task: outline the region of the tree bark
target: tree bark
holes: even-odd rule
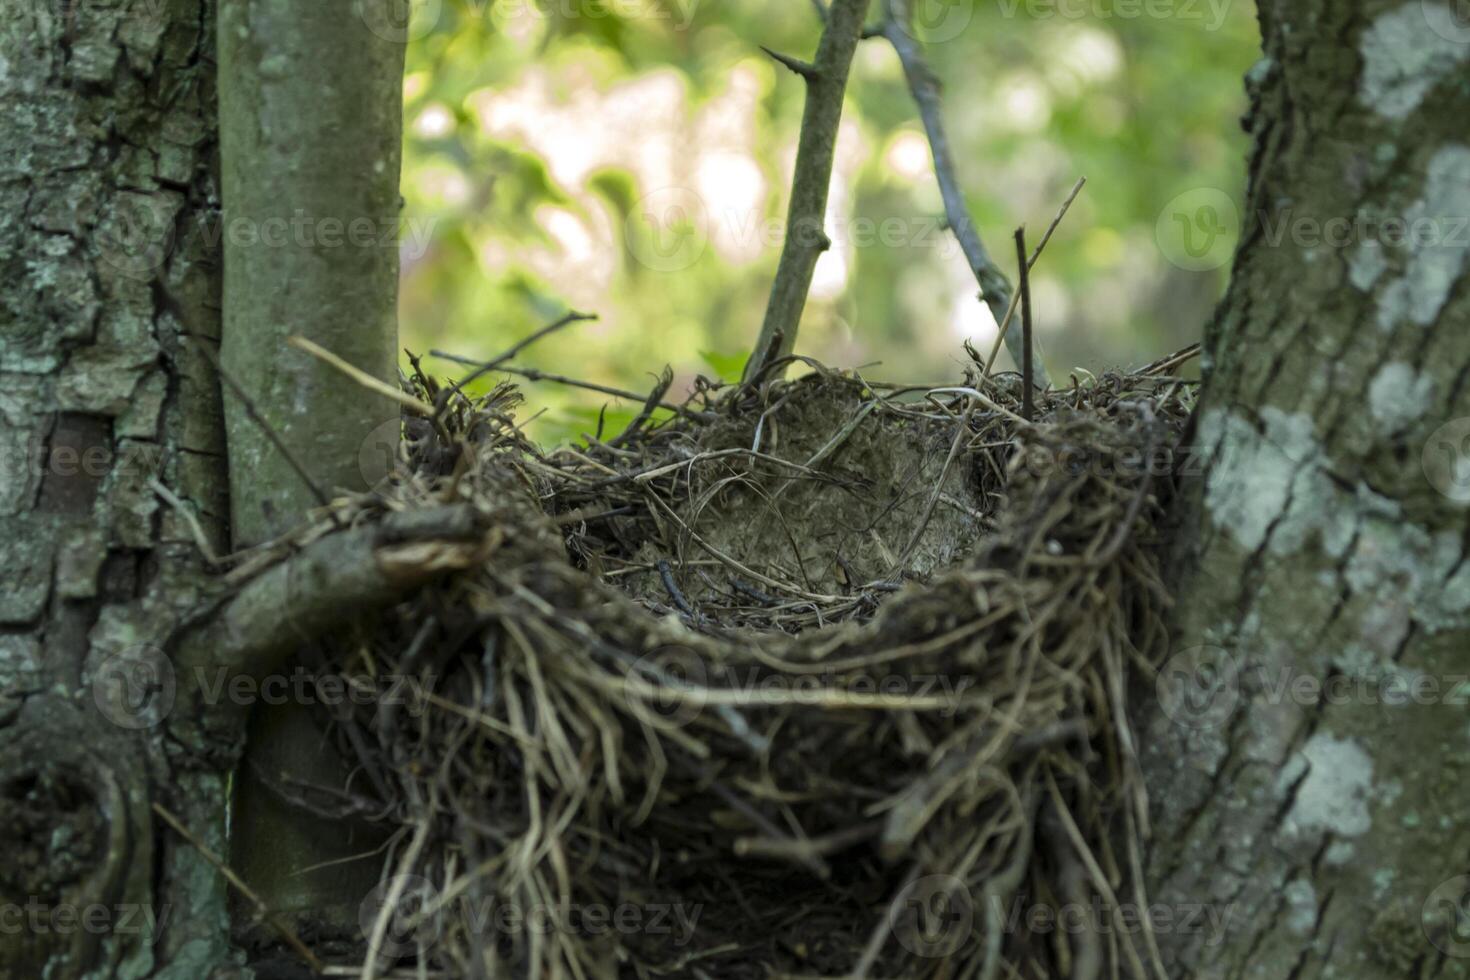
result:
[[[221,406],[213,371],[184,335],[216,344],[220,320],[212,1],[131,0],[118,3],[12,4],[0,20],[0,91],[8,120],[0,135],[0,263],[7,286],[0,308],[0,562],[7,572],[0,602],[0,839],[5,842],[0,887],[8,918],[0,939],[0,974],[17,977],[146,976],[195,980],[229,964],[223,887],[192,849],[151,819],[150,802],[163,802],[214,848],[223,844],[224,777],[198,750],[164,734],[174,677],[161,645],[206,591],[208,578],[186,510],[212,550],[226,546],[228,505]],[[153,480],[179,500],[179,510],[159,499]]]
[[[1211,912],[1159,934],[1169,977],[1462,977],[1470,974],[1461,916],[1470,868],[1470,826],[1460,771],[1467,756],[1463,684],[1470,671],[1470,498],[1453,481],[1467,461],[1470,296],[1465,277],[1470,199],[1470,142],[1464,132],[1470,97],[1464,82],[1470,31],[1435,0],[1263,0],[1260,11],[1265,57],[1248,75],[1254,143],[1243,233],[1229,291],[1205,340],[1205,382],[1183,495],[1177,645],[1143,721],[1143,757],[1155,821],[1147,865],[1152,901],[1174,911],[1197,905]],[[1204,214],[1182,216],[1208,232]]]

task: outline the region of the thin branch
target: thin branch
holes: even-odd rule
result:
[[[1034,417],[1033,372],[1033,335],[1032,308],[1029,279],[1029,263],[1027,257],[1024,226],[1020,226],[1015,233],[1020,286],[1019,290],[1022,320],[1022,359],[1021,364],[1023,381],[1022,404],[1022,415],[1029,423]]]
[[[274,913],[264,901],[217,855],[194,835],[178,817],[156,801],[152,806],[153,811],[189,844],[255,907],[263,919],[278,931],[284,940],[308,965],[315,974],[322,975],[325,968],[322,962],[287,923]]]
[[[359,385],[395,402],[401,407],[421,416],[432,416],[433,408],[401,390],[378,379],[310,340],[298,335],[287,337],[287,344],[314,357],[343,374]]]
[[[1087,182],[1086,177],[1080,177],[1052,220],[1046,232],[1033,251],[1027,263],[1028,271],[1034,268],[1042,252],[1050,240],[1052,235],[1063,219]],[[1018,307],[1019,295],[1013,295],[1003,318],[998,325],[998,332],[990,354],[987,359],[983,373],[987,378],[990,374],[994,363]]]
[[[506,373],[524,377],[532,381],[546,381],[597,392],[615,397],[645,402],[647,396],[639,393],[556,374],[547,373],[534,369],[500,364],[496,369]],[[707,421],[713,417],[709,414],[667,401],[658,401],[657,406],[690,418]],[[481,365],[481,361],[435,349],[428,352],[434,357],[465,365]]]
[[[862,34],[869,0],[834,0],[824,19],[825,26],[810,73],[800,71],[808,84],[787,220],[786,237],[759,337],[744,374],[747,379],[759,377],[765,365],[792,352],[818,257],[832,244],[823,230],[845,90],[854,52]]]
[[[205,357],[225,384],[241,403],[249,418],[261,431],[310,490],[320,505],[325,506],[330,505],[330,498],[286,445],[280,436],[259,412],[249,395],[235,378],[224,369],[217,354],[210,346],[209,341],[189,336],[189,340]]]
[[[459,381],[458,385],[462,388],[513,359],[516,355],[545,337],[570,325],[577,323],[598,320],[598,315],[570,311],[562,317],[535,332],[496,357],[480,365],[476,370]]]
[[[909,12],[906,0],[884,0],[885,16],[880,32],[891,44],[898,55],[928,138],[947,219],[982,291],[982,297],[999,325],[1012,298],[1011,284],[989,255],[970,216],[957,178],[953,155],[942,118],[939,83],[924,59],[919,43],[905,25]],[[1018,364],[1022,358],[1018,338],[1007,343]],[[1038,366],[1036,379],[1042,386],[1051,386],[1046,371]]]

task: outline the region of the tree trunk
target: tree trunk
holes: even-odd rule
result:
[[[1459,769],[1468,757],[1464,708],[1470,673],[1470,527],[1466,473],[1470,431],[1470,294],[1464,279],[1470,216],[1470,92],[1464,83],[1470,28],[1435,0],[1263,0],[1260,15],[1266,57],[1249,73],[1253,150],[1243,235],[1227,297],[1206,336],[1204,390],[1182,515],[1177,653],[1164,670],[1141,736],[1155,825],[1148,865],[1152,901],[1177,914],[1159,938],[1170,977],[1459,977],[1470,975],[1470,947],[1460,917],[1470,886],[1470,825]],[[1202,234],[1220,215],[1183,215]]]
[[[207,0],[133,0],[119,3],[11,4],[0,22],[0,92],[8,119],[0,138],[0,262],[7,287],[0,308],[0,562],[6,570],[0,609],[0,829],[6,859],[0,877],[8,924],[0,936],[0,974],[13,977],[150,976],[197,980],[228,961],[223,885],[192,849],[153,819],[149,804],[160,803],[179,815],[205,844],[223,849],[224,777],[200,746],[164,737],[175,679],[162,645],[173,627],[202,598],[208,582],[197,541],[219,551],[228,543],[224,434],[218,388],[208,362],[183,336],[216,344],[220,326],[212,3]]]
[[[234,544],[242,549],[296,526],[308,510],[339,489],[361,491],[390,465],[398,443],[399,406],[286,343],[292,335],[307,338],[382,382],[396,379],[399,182],[402,137],[401,100],[405,29],[390,16],[409,9],[398,0],[234,0],[221,8],[220,79],[223,191],[227,222],[223,366],[243,388],[259,418],[252,418],[241,398],[226,398]],[[332,921],[337,928],[356,932],[358,904],[377,879],[378,864],[368,858],[383,841],[360,822],[326,819],[287,802],[290,783],[346,789],[349,770],[320,730],[322,715],[299,703],[259,706],[251,719],[247,750],[235,784],[231,861],[258,895],[276,910]],[[286,452],[316,485],[306,483]]]

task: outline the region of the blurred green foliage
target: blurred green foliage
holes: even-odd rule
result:
[[[407,227],[400,316],[405,347],[490,357],[572,307],[601,315],[532,346],[519,363],[642,391],[666,362],[674,367],[678,396],[695,374],[734,379],[756,335],[776,262],[804,93],[801,81],[760,53],[760,44],[804,58],[814,51],[821,23],[807,0],[415,0],[405,87]],[[1023,222],[1039,236],[1078,175],[1090,181],[1032,276],[1039,332],[1052,376],[1146,362],[1196,339],[1223,285],[1234,225],[1198,205],[1202,195],[1227,212],[1242,197],[1245,143],[1237,121],[1245,105],[1240,77],[1258,55],[1254,7],[1233,0],[915,0],[917,29],[945,91],[946,120],[973,216],[1000,266],[1013,274],[1009,232]],[[965,338],[988,351],[995,330],[942,216],[928,152],[897,58],[885,40],[864,41],[854,66],[827,223],[836,245],[821,263],[797,348],[835,366],[869,365],[877,377],[933,382],[957,377]],[[604,397],[538,384],[531,403],[547,409],[531,430],[548,442],[596,429]],[[608,407],[609,430],[639,407],[625,402]],[[1195,251],[1189,225],[1210,234],[1208,255]]]

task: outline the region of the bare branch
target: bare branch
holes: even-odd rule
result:
[[[1020,298],[1022,321],[1022,357],[1021,364],[1023,381],[1022,404],[1022,415],[1029,423],[1034,417],[1033,366],[1033,333],[1032,310],[1029,281],[1029,265],[1025,241],[1024,225],[1015,230],[1015,238],[1020,284]]]
[[[204,698],[204,689],[223,669],[226,678],[242,675],[259,678],[276,669],[303,641],[325,634],[368,613],[389,606],[436,577],[483,560],[497,543],[469,504],[389,515],[382,523],[326,534],[249,581],[206,617],[185,627],[174,655],[181,698]],[[184,724],[197,721],[224,728],[243,723],[244,711],[235,716],[218,705],[208,705],[208,712],[188,710],[175,715]]]
[[[786,238],[757,345],[746,367],[745,378],[756,378],[768,363],[792,352],[817,259],[831,244],[823,229],[845,89],[853,55],[862,33],[869,0],[835,0],[826,13],[824,30],[810,73],[800,72],[807,81],[807,92],[787,220]]]
[[[207,358],[225,385],[236,397],[247,418],[279,453],[281,457],[303,482],[321,506],[330,505],[330,498],[320,484],[316,481],[300,459],[292,452],[276,429],[263,416],[248,393],[237,379],[223,367],[219,357],[211,347],[209,340],[195,338],[191,336],[188,341]]]
[[[997,267],[987,251],[970,216],[958,181],[952,152],[942,118],[939,84],[923,57],[920,45],[906,25],[909,12],[906,0],[884,0],[885,14],[880,33],[891,43],[899,57],[928,138],[948,223],[955,235],[981,289],[983,298],[998,325],[1003,321],[1012,297],[1011,285],[1003,272]],[[1007,348],[1019,365],[1023,357],[1021,337],[1006,336]],[[1037,364],[1034,379],[1041,387],[1050,387],[1050,381],[1043,367]]]

